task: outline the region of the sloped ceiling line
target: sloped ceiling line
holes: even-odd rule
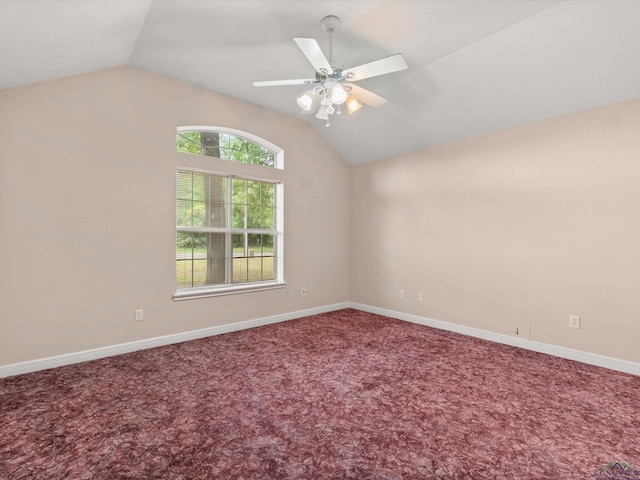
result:
[[[640,97],[640,63],[632,60],[640,57],[640,0],[510,0],[405,1],[395,0],[159,0],[0,0],[0,89],[126,64],[202,87],[304,120],[350,165],[372,161],[633,98]],[[251,81],[306,77],[314,73],[291,39],[295,36],[315,37],[326,49],[326,36],[318,22],[329,13],[343,19],[333,45],[339,61],[350,67],[395,53],[403,53],[410,69],[362,81],[361,85],[390,100],[379,109],[363,108],[353,115],[334,116],[329,129],[311,113],[302,113],[295,101],[300,86],[253,88]]]

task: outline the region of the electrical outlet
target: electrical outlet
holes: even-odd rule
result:
[[[581,327],[581,317],[577,315],[569,315],[569,327],[571,328],[580,329]]]
[[[143,310],[144,309],[138,309],[136,310],[135,311],[135,321],[142,321],[144,317]]]
[[[418,293],[418,301],[420,302],[424,302],[424,296],[423,292],[419,292],[421,293]]]
[[[402,289],[400,291],[400,298],[405,298],[405,291],[406,290]]]
[[[307,290],[305,286],[304,286],[302,287],[301,288],[301,296],[306,296],[307,294]]]

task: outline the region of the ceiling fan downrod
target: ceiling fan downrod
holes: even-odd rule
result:
[[[329,33],[329,63],[331,64],[333,61],[333,45],[332,47],[333,34],[338,27],[339,27],[341,23],[340,19],[336,16],[332,15],[328,15],[323,18],[320,23],[325,32]]]

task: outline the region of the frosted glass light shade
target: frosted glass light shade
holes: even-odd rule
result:
[[[337,84],[333,87],[331,95],[331,99],[333,103],[339,105],[344,103],[347,100],[348,94],[341,84]]]
[[[318,110],[315,116],[317,118],[323,120],[328,120],[328,114],[329,116],[328,108],[325,106],[321,105]]]
[[[307,91],[307,92],[300,96],[297,100],[298,105],[305,111],[309,111],[310,110],[313,103],[314,98],[314,94],[313,91]]]

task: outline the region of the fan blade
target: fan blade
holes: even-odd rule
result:
[[[389,101],[387,99],[372,92],[357,85],[353,84],[344,84],[350,88],[349,93],[353,95],[358,100],[365,104],[375,108],[380,107]]]
[[[252,82],[254,86],[258,87],[269,86],[279,86],[294,85],[311,84],[317,81],[314,79],[291,79],[289,80],[284,80],[262,81],[256,81]]]
[[[346,76],[348,81],[356,81],[376,76],[387,74],[406,69],[409,68],[404,58],[400,53],[368,63],[347,69],[342,72]]]
[[[325,72],[330,75],[334,73],[332,68],[319,46],[316,40],[312,38],[294,37],[294,40],[317,72],[324,74]]]

